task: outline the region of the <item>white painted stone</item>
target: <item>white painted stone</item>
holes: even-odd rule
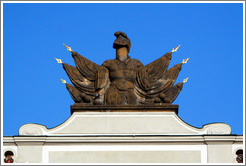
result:
[[[16,154],[15,163],[78,163],[82,164],[91,163],[160,163],[198,163],[202,164],[211,163],[235,163],[235,150],[243,147],[243,136],[229,135],[165,135],[155,136],[151,135],[135,136],[126,136],[123,135],[119,136],[41,136],[25,136],[3,137],[3,153],[7,150],[14,149]]]
[[[49,161],[49,163],[104,163],[201,163],[201,152],[199,151],[79,151],[75,152],[71,151],[59,151],[57,152],[50,152]]]
[[[75,112],[65,122],[58,126],[48,130],[46,126],[37,124],[25,124],[19,130],[19,136],[9,137],[4,137],[4,150],[11,149],[15,152],[15,163],[86,163],[141,163],[200,163],[204,164],[209,163],[236,163],[235,151],[243,146],[243,136],[230,135],[231,129],[229,125],[222,123],[205,124],[202,128],[196,128],[186,123],[173,112]]]
[[[45,126],[36,124],[26,124],[22,126],[19,130],[19,135],[69,135],[73,136],[78,135],[157,135],[161,134],[170,135],[190,135],[213,134],[230,134],[231,130],[230,126],[224,123],[216,123],[204,125],[202,128],[197,128],[190,125],[186,123],[173,112],[74,112],[67,121],[60,125],[51,129],[47,129]]]

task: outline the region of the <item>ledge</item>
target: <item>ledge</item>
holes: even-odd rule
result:
[[[174,112],[178,115],[178,111],[179,105],[166,104],[154,105],[89,105],[81,103],[75,103],[75,104],[70,106],[71,110],[71,114],[73,114],[75,112]]]
[[[40,144],[47,143],[53,143],[57,144],[66,143],[81,143],[79,144],[86,143],[166,143],[173,144],[182,143],[180,144],[192,142],[193,144],[196,143],[206,143],[210,142],[223,143],[243,143],[243,136],[233,135],[212,135],[208,136],[204,135],[191,135],[187,136],[175,135],[152,135],[144,136],[140,135],[128,136],[122,136],[118,135],[120,136],[41,136],[43,137],[35,136],[15,136],[10,139],[5,137],[3,137],[3,144],[6,145],[9,143],[13,143],[24,144],[28,143],[30,144],[34,144],[39,142]]]

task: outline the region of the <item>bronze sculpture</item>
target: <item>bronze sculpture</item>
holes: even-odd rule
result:
[[[67,49],[71,52],[75,62],[76,67],[61,62],[61,59],[56,59],[58,63],[62,63],[64,68],[73,85],[67,83],[63,80],[73,100],[77,103],[83,103],[89,105],[138,105],[153,104],[172,103],[176,98],[182,89],[183,83],[187,81],[188,78],[181,83],[174,85],[182,66],[182,64],[186,63],[189,58],[167,70],[172,57],[172,53],[176,51],[178,47],[174,49],[169,53],[167,53],[158,59],[145,66],[137,59],[133,59],[127,54],[130,52],[131,44],[130,40],[125,33],[119,31],[115,33],[116,39],[113,44],[113,46],[116,50],[116,58],[112,60],[107,60],[100,66],[96,64],[74,51],[69,47],[65,45]]]

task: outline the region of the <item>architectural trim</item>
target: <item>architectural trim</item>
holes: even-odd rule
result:
[[[58,126],[51,129],[47,129],[44,125],[34,124],[26,124],[22,126],[19,130],[19,135],[71,135],[69,136],[78,135],[133,135],[158,135],[162,134],[169,135],[184,135],[219,134],[230,134],[231,130],[230,126],[224,123],[214,123],[205,125],[201,128],[197,128],[190,125],[186,123],[179,117],[173,112],[74,112],[65,122]]]

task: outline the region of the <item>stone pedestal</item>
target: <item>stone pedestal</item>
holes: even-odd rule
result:
[[[166,104],[154,105],[119,105],[121,106],[113,105],[88,105],[80,103],[76,103],[73,105],[71,105],[71,114],[74,112],[175,112],[177,115],[179,106],[177,105]]]

